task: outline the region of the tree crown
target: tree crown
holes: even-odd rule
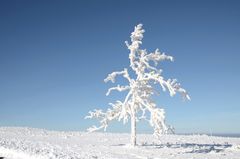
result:
[[[141,49],[140,46],[142,43],[143,35],[144,31],[142,23],[134,27],[135,28],[130,37],[131,41],[130,45],[126,40],[126,45],[130,52],[129,55],[130,64],[130,68],[135,72],[136,76],[135,78],[131,78],[127,68],[125,68],[121,71],[113,72],[107,76],[104,80],[106,82],[110,82],[115,83],[116,76],[122,75],[127,81],[129,85],[118,85],[114,87],[109,88],[106,94],[108,96],[111,92],[115,90],[120,92],[124,91],[128,91],[127,95],[123,101],[118,100],[114,103],[108,103],[113,107],[105,112],[99,110],[89,111],[90,115],[85,118],[96,118],[100,119],[100,126],[98,127],[94,126],[88,129],[88,131],[93,131],[97,130],[102,129],[102,127],[105,131],[109,123],[109,122],[115,119],[122,120],[125,124],[130,117],[136,116],[137,121],[141,119],[147,120],[154,129],[154,135],[159,136],[160,134],[167,133],[171,130],[169,126],[165,124],[165,115],[164,109],[160,109],[151,98],[156,92],[153,85],[159,84],[163,91],[169,90],[170,96],[174,96],[177,92],[181,94],[184,99],[191,100],[186,90],[181,87],[180,83],[178,83],[176,79],[169,79],[165,80],[162,75],[162,70],[157,68],[158,64],[164,60],[168,60],[173,61],[173,57],[160,52],[158,48],[153,53],[148,53],[146,49]],[[148,119],[145,111],[150,111],[150,116]]]

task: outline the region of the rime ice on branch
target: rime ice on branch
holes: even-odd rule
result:
[[[108,75],[104,81],[106,82],[110,81],[114,84],[116,76],[123,76],[127,80],[128,84],[124,86],[118,85],[109,89],[106,94],[107,96],[113,91],[128,91],[127,95],[123,101],[118,100],[114,103],[108,103],[113,107],[105,112],[98,110],[90,111],[88,116],[85,118],[95,118],[99,119],[100,123],[100,127],[92,126],[87,130],[91,132],[101,129],[107,130],[106,129],[110,121],[117,119],[118,121],[123,120],[123,124],[127,122],[130,117],[131,121],[131,143],[134,147],[136,144],[136,122],[142,119],[149,121],[150,125],[154,128],[154,135],[159,136],[159,135],[167,133],[172,130],[165,122],[165,114],[164,109],[160,109],[150,97],[156,93],[154,89],[154,84],[159,84],[163,91],[169,90],[170,96],[174,96],[177,92],[181,94],[184,99],[190,100],[189,96],[185,89],[183,89],[176,79],[169,79],[165,80],[162,75],[162,70],[157,68],[157,65],[161,62],[165,60],[173,61],[173,57],[160,52],[158,48],[154,51],[156,52],[148,53],[146,49],[140,49],[140,45],[142,44],[143,34],[145,32],[142,28],[142,24],[140,24],[135,27],[134,32],[131,33],[131,43],[125,42],[127,47],[130,51],[129,57],[130,61],[130,68],[136,73],[135,78],[131,78],[128,72],[128,69],[126,68],[122,71],[114,72]],[[145,111],[149,111],[150,117],[145,116]],[[151,65],[153,62],[154,66]]]

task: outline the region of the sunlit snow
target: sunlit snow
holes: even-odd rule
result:
[[[2,127],[0,130],[0,157],[4,157],[7,159],[98,159],[96,158],[103,159],[137,159],[141,158],[150,159],[158,159],[162,158],[167,159],[190,159],[194,158],[205,159],[207,158],[212,159],[224,159],[228,158],[235,159],[239,159],[240,153],[240,138],[215,137],[204,135],[164,135],[157,139],[149,134],[138,134],[138,142],[136,147],[129,146],[130,134],[99,133],[73,132],[51,131],[39,129],[10,127]]]

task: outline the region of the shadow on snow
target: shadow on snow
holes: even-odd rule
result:
[[[152,144],[147,143],[143,143],[139,145],[137,145],[137,148],[141,148],[139,147],[146,148],[154,149],[167,148],[171,148],[175,149],[179,148],[190,149],[189,151],[185,151],[185,153],[204,153],[215,152],[217,153],[223,151],[227,148],[232,147],[232,145],[227,143],[221,144],[214,144],[216,143],[210,144],[206,144],[188,143],[174,143],[176,144],[170,143],[160,144],[150,143]],[[119,144],[117,145],[111,145],[114,146],[127,146],[124,144]]]

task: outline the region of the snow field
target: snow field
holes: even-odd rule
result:
[[[216,137],[204,135],[163,135],[159,140],[155,138],[150,134],[141,134],[137,136],[138,145],[135,147],[130,146],[130,134],[97,133],[75,132],[69,132],[51,131],[39,129],[27,128],[3,127],[0,130],[0,157],[4,157],[7,159],[118,159],[122,158],[127,159],[138,159],[142,158],[147,159],[158,159],[162,158],[173,159],[180,159],[184,158],[191,159],[195,158],[196,159],[201,158],[208,159],[240,159],[240,138],[236,138]]]

